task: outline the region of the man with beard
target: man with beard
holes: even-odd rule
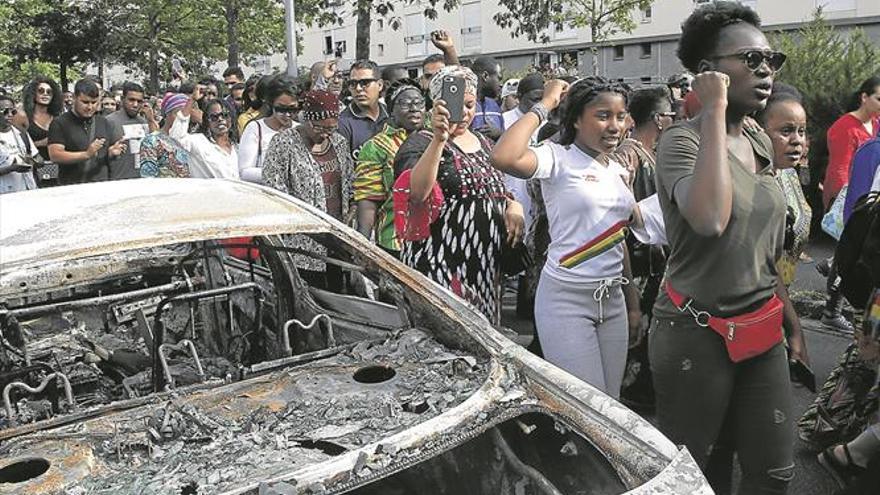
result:
[[[388,117],[388,113],[384,105],[379,101],[384,87],[379,69],[376,63],[368,60],[360,60],[353,63],[347,84],[353,99],[352,103],[340,114],[338,132],[348,140],[353,160],[357,160],[358,152],[362,145],[382,130]]]
[[[418,81],[410,79],[401,79],[389,86],[386,96],[390,117],[382,131],[364,144],[358,156],[353,187],[353,195],[357,205],[358,231],[369,238],[375,233],[374,240],[380,247],[394,256],[398,258],[400,248],[395,231],[392,195],[392,187],[395,180],[393,162],[399,148],[411,133],[416,132],[423,127],[426,102]]]
[[[479,57],[472,63],[472,69],[479,79],[476,115],[471,124],[471,128],[495,141],[502,135],[504,124],[501,107],[497,99],[500,94],[501,85],[500,80],[500,64],[492,57]]]
[[[149,133],[158,130],[159,126],[151,107],[145,104],[144,89],[138,84],[131,82],[126,82],[122,87],[122,108],[106,117],[108,121],[113,127],[114,135],[123,137],[128,143],[128,150],[111,163],[110,176],[111,180],[136,178],[140,177],[136,164],[136,155],[140,149],[141,139]]]
[[[119,139],[114,140],[111,126],[103,116],[96,115],[100,100],[100,91],[98,85],[88,79],[82,79],[75,84],[73,104],[71,110],[54,119],[49,129],[48,146],[50,160],[59,165],[59,184],[64,185],[108,180],[110,176],[110,161],[123,153],[126,148],[125,143]]]

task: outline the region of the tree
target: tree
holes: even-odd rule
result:
[[[106,52],[108,27],[105,23],[106,17],[94,13],[88,4],[66,2],[62,0],[47,0],[39,3],[19,0],[14,3],[7,19],[14,28],[4,32],[23,34],[8,41],[4,52],[19,64],[31,64],[36,61],[57,65],[61,85],[63,89],[68,89],[68,70],[74,65],[93,61]]]
[[[577,28],[588,27],[590,31],[593,74],[599,76],[599,47],[617,33],[631,33],[637,26],[632,14],[637,10],[644,10],[652,6],[653,0],[572,0],[564,2],[553,0],[499,0],[499,4],[505,7],[506,11],[498,13],[493,17],[500,27],[513,29],[510,36],[517,37],[524,35],[530,40],[545,43],[550,40],[549,28],[560,29],[564,27]]]
[[[392,15],[396,4],[411,5],[415,4],[424,5],[423,13],[426,18],[433,20],[438,16],[438,6],[449,12],[460,5],[460,0],[352,0],[352,5],[356,18],[356,40],[355,55],[356,59],[370,59],[371,30],[372,14],[376,13],[381,17],[391,19],[389,25],[395,30],[399,29],[402,23],[400,18]],[[341,23],[343,19],[337,16],[334,21]],[[323,0],[323,4],[328,4],[327,0]]]

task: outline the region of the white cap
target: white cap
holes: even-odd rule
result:
[[[516,96],[520,79],[509,79],[503,84],[501,92],[501,100],[509,96]]]

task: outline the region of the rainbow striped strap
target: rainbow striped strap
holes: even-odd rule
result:
[[[614,247],[624,241],[626,234],[626,228],[629,224],[629,220],[624,220],[615,224],[587,243],[561,257],[559,264],[565,268],[572,269],[589,260],[598,256]]]

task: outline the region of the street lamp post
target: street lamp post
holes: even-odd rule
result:
[[[296,33],[294,0],[284,0],[285,8],[286,38],[287,60],[287,74],[294,78],[298,76],[297,54]]]

